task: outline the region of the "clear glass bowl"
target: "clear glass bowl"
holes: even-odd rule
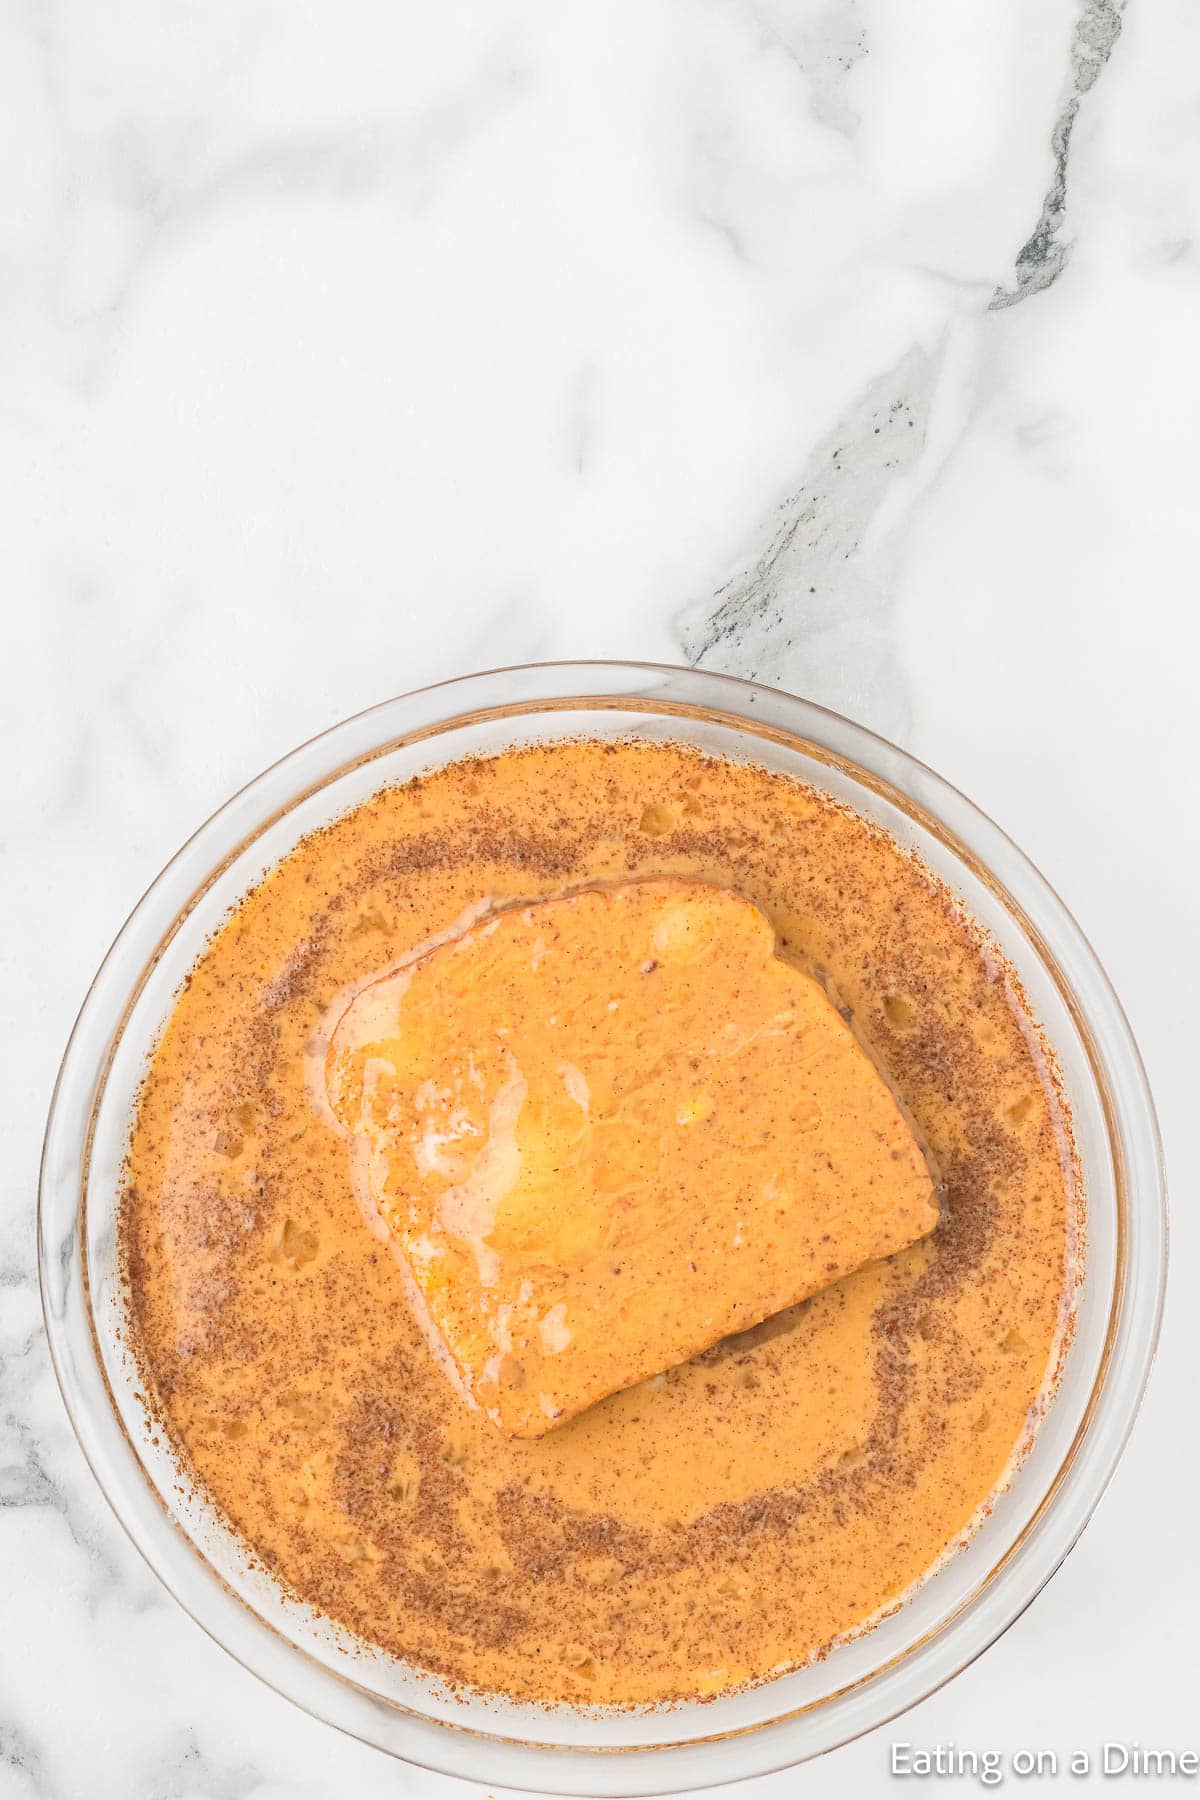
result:
[[[293,752],[236,795],[187,842],[137,906],[96,975],[67,1048],[48,1119],[40,1189],[39,1252],[46,1325],[61,1389],[85,1455],[125,1530],[190,1615],[243,1664],[308,1711],[397,1756],[453,1775],[564,1794],[623,1795],[678,1791],[760,1774],[808,1759],[900,1714],[969,1663],[1017,1617],[1073,1546],[1114,1469],[1140,1401],[1156,1342],[1166,1265],[1164,1180],[1153,1105],[1129,1026],[1099,963],[1062,903],[1012,842],[958,792],[904,752],[835,714],[784,693],[693,669],[599,663],[535,665],[472,676],[393,699],[343,723]],[[150,1440],[138,1402],[136,1373],[124,1342],[115,1237],[118,1180],[133,1096],[180,983],[227,909],[307,832],[385,786],[458,757],[536,739],[636,733],[768,765],[823,788],[883,825],[959,895],[1015,967],[1057,1054],[1072,1110],[1089,1211],[1086,1274],[1062,1384],[1025,1461],[983,1527],[891,1617],[820,1663],[747,1692],[692,1706],[618,1715],[449,1696],[427,1676],[355,1645],[251,1568],[243,1546],[198,1496],[184,1492],[166,1444]]]

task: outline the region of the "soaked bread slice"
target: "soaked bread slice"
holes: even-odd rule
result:
[[[370,1204],[389,1229],[465,1391],[506,1435],[534,1438],[607,1396],[687,1358],[928,1234],[939,1218],[931,1171],[890,1089],[817,980],[778,957],[770,921],[742,896],[700,881],[664,878],[600,887],[497,912],[361,991],[342,1018],[330,1046],[325,1080],[332,1111],[360,1145]]]

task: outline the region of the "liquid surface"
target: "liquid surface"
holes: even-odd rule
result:
[[[458,765],[378,797],[303,843],[247,897],[201,958],[163,1034],[139,1101],[120,1223],[133,1343],[152,1408],[191,1474],[284,1585],[362,1637],[445,1677],[524,1697],[625,1704],[711,1695],[802,1663],[895,1604],[987,1506],[1047,1398],[1070,1310],[1074,1209],[1067,1125],[1014,980],[927,873],[866,822],[786,778],[659,744],[545,746]],[[366,1226],[345,1143],[323,1101],[330,1032],[359,992],[414,949],[461,930],[482,903],[543,900],[591,883],[655,876],[708,882],[743,894],[773,925],[782,954],[825,974],[931,1149],[942,1179],[940,1222],[931,1235],[663,1374],[616,1393],[537,1439],[507,1437],[458,1395],[430,1346],[390,1246]]]
[[[460,1388],[506,1434],[536,1437],[606,1396],[678,1363],[925,1236],[938,1221],[930,1169],[892,1093],[817,979],[779,957],[767,917],[732,890],[675,878],[612,884],[494,912],[358,993],[335,1029],[327,1064],[327,1097],[355,1147],[366,1208],[387,1226]]]

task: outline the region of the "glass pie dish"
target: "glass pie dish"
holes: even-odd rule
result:
[[[837,715],[787,694],[705,672],[632,664],[541,664],[467,677],[383,703],[303,745],[237,794],[180,850],[135,909],[95,978],[66,1051],[48,1121],[40,1190],[39,1253],[47,1330],[58,1379],[85,1456],[129,1536],[180,1603],[232,1655],[309,1712],[397,1756],[459,1777],[562,1794],[641,1794],[701,1787],[783,1768],[830,1749],[904,1711],[970,1662],[1018,1616],[1065,1556],[1088,1520],[1125,1444],[1147,1377],[1158,1329],[1166,1262],[1164,1183],[1153,1106],[1128,1024],[1096,958],[1062,904],[1009,839],[950,786],[903,752]],[[363,1646],[278,1588],[203,1496],[184,1483],[167,1441],[147,1424],[127,1331],[115,1225],[130,1113],[148,1058],[185,977],[227,911],[305,835],[385,787],[455,759],[539,740],[633,736],[671,740],[782,771],[823,790],[885,828],[956,894],[1015,970],[1056,1057],[1072,1117],[1087,1209],[1087,1250],[1073,1341],[1057,1393],[1019,1470],[982,1525],[889,1617],[819,1662],[749,1690],[641,1712],[538,1706],[484,1694],[452,1694],[425,1673]]]

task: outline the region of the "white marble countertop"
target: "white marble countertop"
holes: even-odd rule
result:
[[[760,1792],[852,1797],[886,1792],[889,1741],[1073,1748],[1115,1737],[1182,1747],[1196,1730],[1196,1279],[1200,1272],[1195,1052],[1200,814],[1196,809],[1200,430],[1200,13],[1182,0],[910,0],[643,0],[286,6],[280,0],[134,1],[118,9],[40,0],[0,19],[5,156],[0,174],[0,450],[5,527],[1,961],[7,998],[0,1176],[0,1800],[299,1800],[475,1792],[398,1766],[301,1715],[233,1664],[177,1609],[129,1547],[80,1460],[49,1370],[34,1278],[33,1205],[40,1132],[58,1059],[86,982],[130,905],[177,844],[229,791],[295,742],[374,699],[459,671],[534,658],[605,655],[694,661],[784,684],[877,725],[956,781],[1015,835],[1075,909],[1125,999],[1156,1087],[1176,1199],[1173,1291],[1158,1368],[1126,1461],[1069,1564],[999,1646],[906,1720]]]

